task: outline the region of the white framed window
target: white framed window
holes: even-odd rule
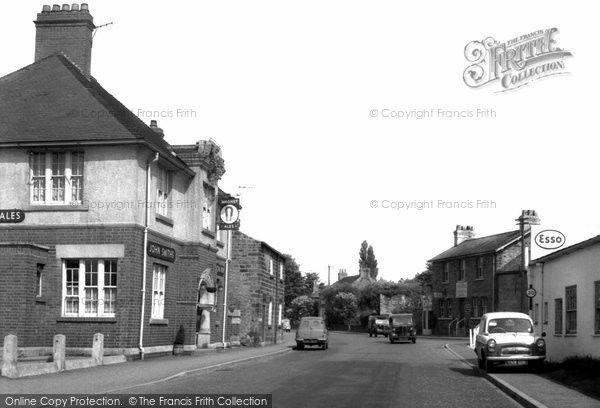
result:
[[[461,281],[465,281],[466,277],[466,259],[465,261],[464,259],[460,261],[459,274],[458,280]]]
[[[160,215],[164,216],[168,216],[169,204],[169,198],[171,190],[171,173],[164,168],[158,165],[157,188],[157,197],[156,212]]]
[[[280,263],[279,266],[279,277],[281,280],[284,279],[284,274],[283,276],[284,271],[284,267],[283,263]]]
[[[269,326],[272,325],[273,309],[273,302],[269,302],[268,309],[268,314],[267,323]]]
[[[63,275],[63,306],[62,315],[68,317],[114,317],[116,309],[117,277],[117,261],[113,259],[64,259],[62,263]]]
[[[42,297],[43,293],[43,274],[44,264],[37,264],[36,273],[36,297]]]
[[[449,263],[445,263],[443,267],[443,273],[442,282],[449,282],[449,277],[450,265]]]
[[[269,272],[271,276],[273,275],[274,271],[274,266],[273,259],[269,259]]]
[[[566,321],[565,319],[566,327],[566,334],[577,334],[577,289],[576,284],[572,286],[566,287],[565,292],[565,301]]]
[[[81,203],[83,199],[84,173],[84,153],[80,151],[72,152],[30,152],[30,200],[32,204],[55,205],[66,204],[74,202]]]
[[[278,307],[278,325],[281,325],[282,323],[282,311],[283,305],[280,303]]]
[[[203,196],[202,219],[202,227],[207,230],[214,231],[215,229],[215,188],[205,183],[203,186]]]
[[[163,319],[164,317],[165,287],[165,283],[166,277],[167,267],[159,264],[154,264],[153,269],[152,303],[151,318],[158,319]]]

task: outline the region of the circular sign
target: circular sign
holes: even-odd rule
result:
[[[534,288],[530,288],[526,290],[526,293],[527,297],[531,298],[535,297],[537,293],[535,289]]]
[[[560,231],[554,230],[545,230],[539,232],[535,237],[535,242],[538,247],[545,249],[557,249],[561,247],[565,244],[566,240],[565,236]]]
[[[235,205],[229,204],[221,208],[220,217],[221,221],[226,224],[233,224],[238,221],[239,215],[239,211],[238,209]]]

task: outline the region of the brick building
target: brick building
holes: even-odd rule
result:
[[[228,294],[235,294],[227,304],[233,319],[232,331],[242,339],[249,335],[268,343],[277,341],[283,315],[285,256],[265,242],[257,240],[239,231],[233,231],[232,258],[228,280]]]
[[[209,140],[183,146],[170,146],[155,122],[146,125],[91,77],[91,44],[94,24],[86,4],[70,6],[45,6],[35,22],[37,28],[35,62],[0,79],[0,210],[0,237],[0,339],[9,334],[17,334],[20,347],[51,346],[54,334],[66,334],[67,347],[90,347],[94,332],[104,333],[105,348],[140,357],[147,353],[171,351],[178,328],[184,326],[186,348],[205,347],[223,340],[223,293],[225,252],[216,227],[216,202],[219,192],[217,184],[225,169],[219,147]]]
[[[517,230],[475,239],[475,232],[472,226],[458,226],[454,232],[454,246],[429,260],[432,267],[433,316],[435,321],[434,334],[448,335],[453,334],[466,335],[467,329],[477,325],[482,315],[487,312],[498,311],[526,311],[527,305],[525,294],[527,279],[521,268],[521,232]],[[525,229],[525,247],[529,249],[530,239],[529,229]]]

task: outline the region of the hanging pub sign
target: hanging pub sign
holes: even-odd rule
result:
[[[219,230],[238,230],[240,227],[239,213],[240,208],[239,199],[235,198],[223,198],[219,200],[219,215],[220,219],[219,224]]]
[[[164,246],[160,244],[148,241],[147,250],[147,254],[153,257],[171,262],[174,262],[176,258],[176,254],[175,249]]]
[[[13,209],[2,209],[0,212],[0,223],[19,223],[23,222],[25,218],[25,214],[23,210]]]

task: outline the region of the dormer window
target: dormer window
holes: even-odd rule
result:
[[[32,204],[55,205],[74,203],[81,203],[83,199],[84,171],[84,152],[32,152],[30,155],[30,200]]]

